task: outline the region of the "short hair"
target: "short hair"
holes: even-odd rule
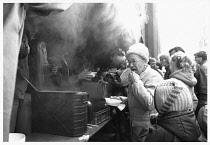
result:
[[[180,47],[177,46],[169,50],[169,54],[171,54],[172,51],[178,52],[179,51],[183,52],[184,53],[185,53],[184,49]]]
[[[202,57],[203,61],[206,61],[207,59],[207,53],[204,51],[200,51],[194,54],[194,56],[198,57]]]
[[[169,63],[170,58],[169,55],[164,54],[160,54],[162,55],[159,55],[159,60],[161,60],[166,59]]]

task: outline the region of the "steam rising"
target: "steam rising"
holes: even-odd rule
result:
[[[93,64],[95,68],[109,65],[107,61],[108,53],[111,49],[117,48],[121,48],[126,51],[131,44],[138,42],[141,36],[141,25],[146,22],[146,18],[147,19],[145,10],[146,5],[144,4],[102,3],[74,3],[70,8],[63,12],[59,14],[46,17],[38,17],[38,20],[41,24],[38,31],[39,37],[37,41],[45,41],[47,44],[48,53],[48,57],[61,55],[68,54],[68,61],[71,68],[79,72],[81,68],[83,61],[87,59]]]

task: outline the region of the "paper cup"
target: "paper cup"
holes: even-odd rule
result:
[[[25,135],[21,133],[9,133],[9,142],[25,142]]]

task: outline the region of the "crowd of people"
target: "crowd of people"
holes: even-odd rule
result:
[[[175,47],[170,50],[168,54],[163,54],[159,55],[157,61],[155,58],[149,57],[149,52],[147,47],[140,42],[129,47],[129,50],[120,59],[122,64],[125,64],[125,59],[127,62],[127,66],[130,70],[127,81],[127,87],[122,85],[121,86],[127,89],[126,93],[120,95],[127,97],[120,97],[122,101],[128,108],[130,125],[129,129],[130,135],[128,140],[132,141],[206,141],[207,137],[207,68],[206,64],[207,60],[207,56],[206,52],[202,51],[195,53],[195,58],[196,64],[193,62],[181,47]],[[120,82],[119,81],[118,86],[112,84],[112,91],[114,86],[120,88]],[[115,94],[110,91],[110,96]],[[113,79],[113,82],[118,81]],[[178,121],[183,120],[183,123]],[[119,90],[118,88],[113,90]],[[179,130],[176,128],[182,128]]]
[[[149,52],[147,47],[140,42],[129,47],[129,49],[126,53],[126,58],[122,59],[121,63],[125,63],[125,59],[127,62],[127,68],[129,68],[127,90],[125,97],[120,97],[123,103],[128,107],[130,125],[129,126],[129,130],[130,134],[129,139],[131,141],[144,141],[148,142],[159,141],[163,142],[164,141],[170,142],[179,141],[207,141],[207,64],[207,53],[204,51],[195,52],[195,62],[189,57],[181,47],[175,47],[170,50],[168,54],[163,54],[159,55],[157,61],[155,58],[149,57]],[[109,95],[117,95],[112,93]]]
[[[127,52],[128,65],[132,71],[129,75],[129,81],[130,81],[127,100],[130,112],[131,132],[131,141],[145,141],[149,142],[156,141],[207,141],[207,64],[207,53],[204,51],[200,51],[194,54],[196,63],[193,62],[181,47],[175,47],[170,50],[168,55],[164,54],[159,55],[157,61],[155,58],[149,57],[146,46],[142,44],[133,44]],[[155,114],[150,112],[154,109],[157,113]],[[150,67],[146,66],[147,61]],[[156,70],[156,73],[153,71]]]
[[[195,53],[195,64],[180,46],[171,49],[168,54],[163,54],[159,55],[157,61],[155,58],[149,57],[149,49],[142,43],[137,43],[132,45],[131,45],[126,53],[121,49],[117,49],[110,51],[110,59],[112,63],[111,68],[101,74],[99,82],[105,83],[106,87],[106,97],[117,96],[123,101],[121,102],[127,106],[123,111],[118,111],[118,119],[120,126],[120,141],[135,141],[152,142],[165,141],[169,142],[180,141],[207,141],[207,56],[206,52],[202,51]],[[23,101],[25,101],[24,96],[29,95],[26,90],[27,86],[27,82],[24,78],[28,78],[28,65],[24,65],[27,59],[30,48],[27,41],[27,37],[24,35],[20,51],[16,83],[15,96],[12,111],[10,126],[10,132],[20,132],[27,133],[29,129],[23,127],[21,113]],[[52,66],[50,59],[47,59],[46,48],[46,44],[42,43],[38,43],[41,52],[43,53],[41,59],[43,65],[41,70],[50,72],[50,74],[55,75],[59,72],[58,66],[54,62]],[[29,119],[30,113],[26,119]]]
[[[129,114],[129,141],[144,141],[149,142],[156,141],[166,141],[170,142],[175,141],[207,141],[207,57],[207,53],[204,51],[195,52],[195,63],[192,61],[181,47],[175,47],[170,50],[168,55],[160,55],[158,61],[154,58],[150,58],[148,48],[142,43],[137,43],[130,46],[126,53],[115,53],[112,57],[112,61],[120,67],[117,72],[117,76],[114,76],[113,80],[118,87],[122,87],[119,91],[125,91],[119,95],[125,96],[123,97],[119,96],[123,103],[127,106]],[[24,126],[23,119],[20,115],[16,115],[21,111],[21,106],[26,97],[27,92],[26,90],[28,82],[25,80],[29,78],[28,69],[28,65],[25,64],[30,48],[27,43],[27,38],[23,36],[24,22],[26,15],[26,11],[31,7],[20,4],[4,5],[4,93],[4,123],[4,133],[3,140],[7,142],[9,138],[8,133],[16,131],[21,133]],[[67,8],[59,9],[57,4],[56,7],[51,8],[47,7],[48,13],[56,9],[59,12]],[[54,66],[51,70],[51,74],[61,73],[58,67]],[[121,93],[114,90],[114,93],[118,94]],[[106,80],[106,75],[102,78]],[[18,65],[15,64],[18,59]],[[14,94],[11,90],[15,90]],[[23,125],[21,128],[19,124]],[[127,76],[121,74],[127,74]],[[12,28],[17,28],[18,30]]]

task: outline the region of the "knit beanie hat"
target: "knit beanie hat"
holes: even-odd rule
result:
[[[146,63],[148,63],[149,59],[149,53],[148,49],[144,44],[140,43],[137,43],[132,45],[128,48],[130,49],[128,50],[126,55],[128,56],[128,55],[132,54],[136,54],[140,56],[146,60]]]
[[[185,111],[193,108],[193,104],[191,95],[189,91],[189,90],[185,84],[179,80],[178,80],[174,78],[170,78],[172,79],[165,80],[156,87],[154,99],[155,101],[155,105],[156,109],[160,116],[168,112],[175,111]]]

